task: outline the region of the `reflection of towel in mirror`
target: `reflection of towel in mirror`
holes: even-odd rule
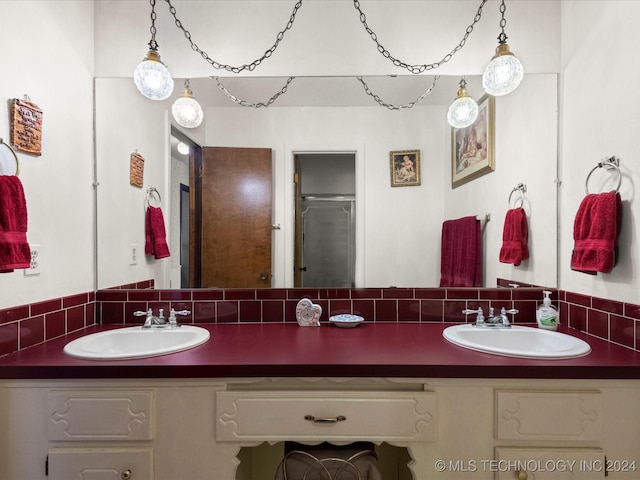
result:
[[[589,274],[604,273],[609,273],[615,265],[617,253],[617,240],[621,225],[622,208],[620,194],[614,191],[600,194],[589,194],[582,200],[574,221],[574,247],[571,260],[571,269]]]
[[[520,265],[522,261],[529,258],[528,239],[528,224],[525,212],[523,208],[515,208],[507,211],[504,224],[503,233],[503,241],[499,255],[499,261],[502,263],[510,263],[516,266]]]
[[[170,256],[170,252],[166,240],[166,234],[164,221],[162,211],[159,207],[148,206],[145,217],[145,254],[152,255],[157,259],[165,258]]]
[[[480,222],[474,215],[454,220],[444,221],[442,229],[441,262],[441,274],[440,287],[470,287],[481,286],[482,278],[482,240]]]
[[[26,202],[22,183],[17,176],[9,175],[0,175],[0,272],[10,272],[16,269],[30,268],[31,254],[26,234],[28,222]]]

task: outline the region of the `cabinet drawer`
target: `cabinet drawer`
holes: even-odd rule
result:
[[[48,451],[48,477],[52,480],[68,480],[72,479],[97,480],[150,479],[154,478],[153,465],[153,450],[137,448],[125,449],[106,448],[102,449],[97,448],[93,449],[55,448]]]
[[[602,479],[605,475],[605,456],[603,451],[599,449],[581,448],[528,448],[495,447],[495,461],[486,469],[495,472],[495,480],[517,480],[519,471],[526,472],[526,480],[579,480]]]
[[[70,390],[50,390],[48,398],[48,440],[64,441],[97,440],[115,441],[151,440],[153,436],[152,422],[154,399],[154,392],[150,390]]]
[[[291,440],[328,441],[351,441],[362,440],[377,441],[430,441],[435,439],[437,434],[437,406],[435,393],[422,392],[303,392],[281,391],[276,392],[254,391],[218,392],[216,396],[216,437],[218,441],[276,441]]]
[[[500,440],[564,440],[597,441],[602,437],[602,400],[600,391],[536,391],[514,390],[497,390],[495,400],[496,410],[495,417],[496,438]]]

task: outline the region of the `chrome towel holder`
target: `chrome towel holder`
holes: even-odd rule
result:
[[[0,139],[0,144],[4,145],[9,149],[13,156],[15,160],[16,165],[16,169],[15,176],[19,176],[19,161],[17,155],[15,151],[11,146],[11,145],[7,143],[1,138]]]
[[[614,156],[603,158],[589,173],[585,181],[585,190],[586,194],[589,194],[588,183],[591,176],[598,168],[612,169],[618,174],[618,182],[616,187],[615,192],[618,193],[620,188],[622,179],[622,175],[619,166],[620,162],[618,158]]]
[[[519,192],[520,194],[520,198],[519,196],[520,203],[519,208],[522,208],[524,203],[524,195],[527,191],[527,187],[524,183],[520,183],[514,187],[511,192],[508,199],[508,205],[510,209],[511,207],[511,203],[512,197],[515,192]]]
[[[151,205],[151,201],[154,196],[157,201],[157,208],[161,208],[162,200],[160,195],[156,187],[148,186],[146,190],[146,195],[144,205],[144,211],[146,212],[147,208]]]

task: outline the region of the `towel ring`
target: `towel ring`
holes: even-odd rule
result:
[[[515,187],[513,188],[509,196],[508,201],[508,206],[511,207],[511,203],[512,195],[516,192],[520,192],[520,203],[519,208],[522,208],[524,203],[524,194],[526,193],[527,189],[526,185],[522,183],[520,183]]]
[[[19,176],[19,161],[17,155],[15,151],[11,146],[10,144],[4,142],[4,141],[1,137],[0,140],[0,144],[4,145],[9,149],[13,156],[15,160],[16,165],[16,169],[15,176]]]
[[[161,208],[161,201],[162,203],[161,197],[158,191],[155,187],[147,187],[147,192],[146,194],[144,208],[145,212],[150,205],[151,207],[151,200],[153,196],[155,196],[157,200],[157,208]]]
[[[622,176],[619,166],[619,159],[614,156],[611,156],[600,161],[589,173],[585,181],[585,190],[586,194],[589,194],[588,183],[591,176],[597,169],[602,168],[610,169],[614,169],[618,175],[618,182],[616,187],[615,192],[618,193],[621,186]]]

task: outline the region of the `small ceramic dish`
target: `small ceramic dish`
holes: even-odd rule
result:
[[[360,316],[349,314],[342,314],[340,315],[335,315],[330,317],[329,320],[331,323],[339,327],[346,328],[352,328],[357,326],[364,321],[364,318]]]

